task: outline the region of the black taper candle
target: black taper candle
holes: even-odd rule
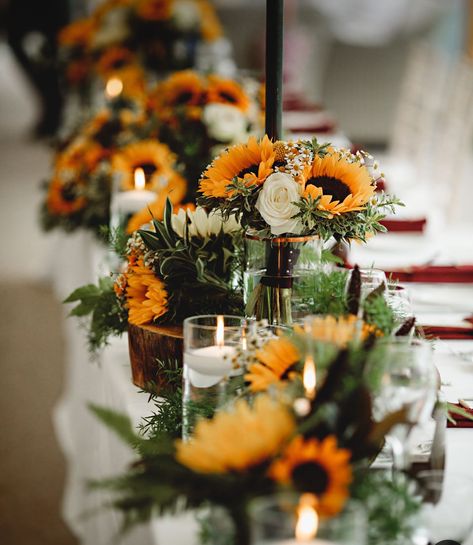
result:
[[[265,68],[266,74],[266,103],[265,122],[266,134],[273,140],[277,140],[281,138],[282,134],[282,103],[283,75],[283,22],[284,0],[266,0],[266,64]]]

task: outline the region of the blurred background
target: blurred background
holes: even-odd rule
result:
[[[64,461],[54,435],[51,413],[61,393],[64,376],[63,310],[49,283],[53,265],[56,234],[43,234],[38,225],[42,181],[48,177],[52,162],[51,139],[60,122],[63,100],[53,62],[38,70],[41,59],[56,57],[56,33],[66,23],[90,12],[98,3],[75,0],[0,0],[0,233],[0,315],[1,377],[0,413],[4,416],[0,444],[0,544],[5,545],[64,545],[77,542],[61,520],[61,500],[65,476]],[[338,135],[377,154],[393,189],[408,202],[406,214],[416,218],[433,211],[434,220],[447,228],[460,225],[472,228],[470,209],[473,188],[470,173],[473,120],[473,0],[286,0],[284,79],[286,94],[301,96],[320,107],[336,123]],[[234,65],[260,77],[263,73],[265,29],[265,0],[213,0],[228,40],[221,45],[235,62],[225,67],[231,73]],[[433,194],[435,206],[427,211],[421,206],[426,194]]]

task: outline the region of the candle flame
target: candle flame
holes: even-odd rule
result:
[[[316,369],[314,361],[312,356],[308,355],[306,358],[303,371],[303,383],[306,395],[306,397],[310,399],[314,399],[316,390]]]
[[[121,94],[123,89],[123,83],[119,78],[113,77],[108,80],[106,84],[105,93],[108,99],[112,99],[117,98]]]
[[[223,315],[218,315],[217,318],[216,340],[216,344],[220,347],[224,346],[224,319]]]
[[[313,539],[317,534],[319,519],[316,509],[314,507],[315,499],[312,494],[303,494],[301,497],[297,511],[297,519],[295,531],[296,542],[307,542]]]
[[[139,190],[143,190],[145,187],[146,183],[144,170],[141,168],[137,168],[134,173],[134,179],[135,189]]]

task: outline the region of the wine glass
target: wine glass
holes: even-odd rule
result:
[[[378,347],[372,354],[368,367],[369,378],[374,379],[373,390],[373,416],[376,421],[380,421],[388,415],[403,410],[403,422],[393,426],[385,440],[392,449],[394,468],[401,470],[407,467],[407,458],[404,446],[412,427],[427,420],[431,415],[436,399],[436,373],[433,362],[431,345],[427,342],[417,341],[412,342],[404,338],[394,338],[379,343]]]
[[[389,282],[387,286],[386,299],[393,312],[395,321],[398,326],[402,325],[407,319],[412,317],[413,315],[410,296],[408,289],[404,286],[397,283]]]
[[[414,545],[425,545],[429,543],[437,543],[446,540],[456,541],[460,544],[465,542],[472,533],[473,525],[473,480],[470,475],[440,470],[427,470],[419,473],[416,477],[419,495],[422,499],[422,506],[416,532],[413,538]]]
[[[358,312],[358,316],[361,317],[363,313],[363,304],[367,296],[374,290],[387,281],[385,273],[379,269],[372,268],[368,269],[359,269],[360,279],[361,283],[360,290],[360,295]],[[351,269],[347,277],[346,290],[348,291],[353,273]]]

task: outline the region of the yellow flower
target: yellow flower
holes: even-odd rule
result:
[[[248,368],[248,372],[244,377],[246,381],[250,383],[250,387],[251,391],[255,392],[267,390],[269,386],[280,383],[290,370],[300,359],[299,351],[289,339],[282,337],[282,338],[270,340],[260,349],[255,353],[258,363],[251,364]]]
[[[63,183],[59,178],[53,178],[49,186],[46,203],[48,211],[53,215],[70,215],[83,209],[87,205],[87,200],[81,193],[81,189],[80,185],[71,181]]]
[[[90,43],[92,36],[96,29],[96,24],[93,19],[85,18],[73,22],[63,28],[58,35],[58,41],[60,45],[71,47],[80,47],[87,48]]]
[[[349,495],[349,488],[352,478],[352,472],[350,464],[351,454],[349,450],[338,448],[335,436],[329,436],[322,440],[312,439],[305,440],[302,436],[297,436],[287,447],[282,457],[274,462],[270,467],[269,474],[271,478],[285,485],[291,485],[300,491],[314,493],[317,498],[317,512],[323,516],[332,516],[341,511]]]
[[[153,322],[157,318],[163,316],[167,311],[167,293],[163,281],[156,277],[153,271],[144,265],[141,258],[135,265],[131,265],[126,274],[127,284],[126,293],[128,308],[128,322],[135,325],[141,325]]]
[[[197,0],[197,4],[199,8],[201,15],[201,30],[204,40],[209,41],[213,41],[221,37],[223,33],[221,25],[214,8],[207,0]]]
[[[375,191],[375,186],[372,181],[372,177],[366,167],[359,163],[350,161],[340,153],[332,149],[324,158],[317,156],[309,167],[305,169],[304,174],[305,191],[304,196],[314,198],[321,197],[318,208],[336,216],[351,211],[361,210],[371,198]]]
[[[237,400],[231,412],[218,412],[212,420],[201,420],[197,423],[194,434],[189,442],[176,441],[177,458],[179,462],[197,472],[210,473],[242,472],[267,461],[277,455],[294,431],[295,425],[293,417],[283,405],[277,403],[269,397],[263,395],[256,398],[252,407],[243,399]]]
[[[171,16],[171,10],[172,0],[138,0],[136,7],[136,12],[139,17],[144,20],[153,21],[159,21],[168,20]]]
[[[329,316],[313,316],[308,323],[307,329],[309,333],[315,340],[332,344],[342,348],[346,347],[349,342],[357,339],[360,334],[360,324],[357,317],[354,315],[343,316],[337,317],[329,315]],[[366,336],[367,330],[363,323],[361,329],[361,339]]]
[[[126,47],[116,46],[112,46],[103,52],[97,62],[96,68],[98,73],[105,77],[116,71],[121,69],[134,63],[136,58],[134,53]]]
[[[124,190],[134,189],[134,173],[137,168],[143,168],[145,175],[147,189],[158,191],[166,187],[169,178],[173,172],[172,170],[175,160],[175,156],[166,145],[157,142],[153,140],[147,140],[130,144],[114,155],[112,159],[112,168],[122,176],[122,186]]]
[[[225,79],[215,75],[211,75],[208,79],[209,83],[207,91],[207,101],[211,103],[218,103],[229,104],[238,108],[244,111],[248,109],[250,102],[248,97],[240,85],[236,81]]]
[[[220,198],[225,198],[230,196],[232,192],[226,189],[236,176],[248,186],[253,185],[261,185],[272,172],[275,155],[272,142],[266,136],[260,141],[251,136],[246,144],[239,144],[229,148],[216,158],[202,175],[199,191],[205,195]]]

